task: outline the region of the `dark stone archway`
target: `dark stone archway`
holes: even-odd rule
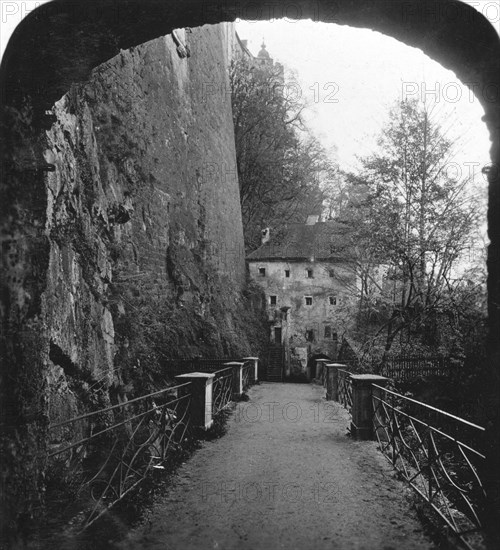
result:
[[[500,160],[500,42],[497,34],[488,21],[472,8],[456,0],[301,0],[283,5],[265,0],[182,0],[94,0],[90,1],[56,0],[32,12],[15,31],[0,67],[2,143],[2,195],[0,199],[3,227],[2,326],[3,332],[2,363],[9,366],[8,375],[3,377],[1,396],[4,420],[9,438],[14,441],[18,455],[31,452],[30,445],[43,447],[43,427],[48,419],[40,418],[43,396],[40,391],[43,380],[36,375],[40,343],[36,328],[47,265],[43,176],[43,129],[52,122],[43,113],[70,88],[72,83],[85,81],[93,68],[126,49],[163,35],[176,28],[243,19],[266,19],[285,16],[298,19],[309,18],[326,22],[376,30],[422,50],[445,67],[454,71],[462,82],[474,84],[477,97],[483,106],[492,144],[490,152],[494,168],[488,172],[489,186],[488,230],[491,243],[488,256],[488,276],[491,378],[486,382],[491,391],[491,434],[498,432],[498,368],[500,364],[500,181],[498,169]],[[490,472],[500,471],[494,463],[499,454],[492,437],[490,450]],[[483,91],[488,88],[498,90],[492,101]],[[18,492],[22,487],[10,486],[9,491]],[[12,428],[14,420],[23,429]],[[492,473],[491,484],[499,482]]]
[[[488,21],[471,7],[456,0],[305,0],[285,4],[257,0],[186,0],[181,4],[166,0],[96,0],[89,2],[74,0],[54,0],[34,11],[18,26],[9,43],[1,68],[4,98],[9,103],[16,100],[20,93],[32,93],[48,108],[75,82],[85,80],[93,68],[125,49],[166,34],[174,28],[241,19],[258,20],[286,17],[292,20],[310,18],[314,20],[376,30],[422,50],[445,67],[454,71],[461,81],[478,84],[476,95],[487,111],[495,101],[488,101],[481,92],[484,86],[498,84],[499,52],[499,36]]]

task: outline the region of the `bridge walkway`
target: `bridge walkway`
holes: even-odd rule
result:
[[[159,499],[142,525],[132,532],[121,547],[128,549],[183,549],[227,549],[366,550],[424,550],[433,548],[412,508],[411,493],[401,481],[397,480],[391,467],[373,442],[357,442],[346,436],[349,418],[345,410],[335,403],[324,401],[324,388],[303,384],[265,383],[249,389],[250,401],[239,403],[230,418],[226,436],[206,443],[179,469],[168,492]]]

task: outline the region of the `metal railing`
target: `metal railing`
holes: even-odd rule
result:
[[[438,356],[405,356],[400,356],[387,358],[382,365],[381,370],[381,374],[398,382],[410,381],[416,378],[449,377],[452,375],[453,371],[450,358]]]
[[[485,491],[478,473],[483,466],[485,456],[480,450],[485,429],[460,418],[425,404],[403,396],[373,383],[372,401],[374,414],[373,427],[382,452],[410,485],[427,501],[468,548],[473,548],[481,528],[481,514],[485,501]]]
[[[215,417],[219,412],[228,407],[232,400],[233,392],[233,382],[234,370],[232,366],[219,370],[214,373],[214,376],[212,392],[212,413]]]
[[[183,443],[191,432],[191,415],[193,395],[193,386],[191,381],[161,390],[67,420],[49,425],[48,452],[38,458],[41,470],[46,471],[46,509],[57,511],[69,507],[75,511],[74,527],[83,531],[135,488],[154,470],[173,466],[180,455]],[[219,368],[228,360],[196,360],[197,366],[214,373],[212,392],[212,415],[216,415],[229,406],[232,400],[237,372],[233,366]],[[242,371],[244,391],[254,382],[253,361],[245,361]]]
[[[206,359],[198,358],[188,359],[166,360],[162,361],[162,366],[171,376],[175,375],[184,374],[195,371],[213,373],[221,369],[229,362],[242,361],[242,359],[238,357],[229,357],[222,359]]]
[[[321,373],[321,377],[320,381],[322,386],[325,388],[326,388],[327,376],[327,370],[325,364],[323,364]]]
[[[242,372],[243,382],[243,391],[247,391],[249,388],[252,382],[252,371],[254,367],[252,362],[250,361],[246,361],[243,366]]]
[[[191,383],[185,383],[156,392],[49,426],[49,450],[44,459],[49,485],[47,500],[51,498],[50,479],[65,486],[66,497],[81,504],[84,519],[80,529],[85,529],[142,482],[153,468],[162,468],[180,447],[187,434],[190,425],[189,406],[191,398]]]
[[[351,413],[353,397],[352,396],[352,385],[351,374],[349,371],[342,369],[338,369],[338,395],[339,403]]]

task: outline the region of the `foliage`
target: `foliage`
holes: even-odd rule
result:
[[[374,341],[384,337],[383,353],[389,353],[397,337],[411,347],[439,349],[444,343],[439,327],[443,319],[456,319],[482,308],[467,298],[472,279],[461,269],[478,233],[480,207],[478,198],[471,195],[469,178],[457,181],[449,169],[454,153],[452,142],[448,140],[439,121],[433,120],[425,105],[413,100],[398,103],[390,112],[389,121],[378,140],[379,150],[371,156],[361,159],[361,171],[345,175],[347,185],[342,188],[343,201],[347,203],[339,217],[352,229],[352,244],[357,260],[357,270],[361,283],[358,321],[373,327]],[[448,325],[451,331],[457,329],[457,323]]]
[[[288,221],[302,221],[306,216],[320,207],[322,200],[318,178],[330,167],[325,153],[316,139],[307,132],[302,121],[303,104],[286,95],[279,66],[264,67],[254,66],[245,58],[232,62],[230,76],[238,174],[246,247],[251,251],[260,245],[261,230],[269,226],[275,229]]]
[[[260,355],[267,341],[265,317],[262,308],[261,289],[250,283],[240,292],[231,281],[227,281],[209,265],[197,266],[204,275],[202,286],[179,292],[178,285],[166,279],[161,285],[158,281],[151,281],[151,273],[138,273],[134,263],[129,264],[124,245],[116,244],[114,248],[115,268],[113,279],[111,303],[114,319],[117,347],[115,359],[117,377],[121,384],[114,390],[134,395],[140,395],[159,387],[163,387],[172,377],[166,366],[177,359]]]

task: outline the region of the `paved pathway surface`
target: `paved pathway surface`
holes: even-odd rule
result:
[[[315,550],[332,549],[400,550],[433,548],[411,507],[409,490],[396,478],[390,465],[372,442],[357,442],[347,437],[348,415],[338,404],[324,401],[324,388],[302,384],[264,384],[249,389],[250,401],[238,404],[230,419],[227,434],[218,440],[207,442],[179,469],[172,486],[156,504],[142,526],[133,531],[122,547],[128,550],[259,549]]]

